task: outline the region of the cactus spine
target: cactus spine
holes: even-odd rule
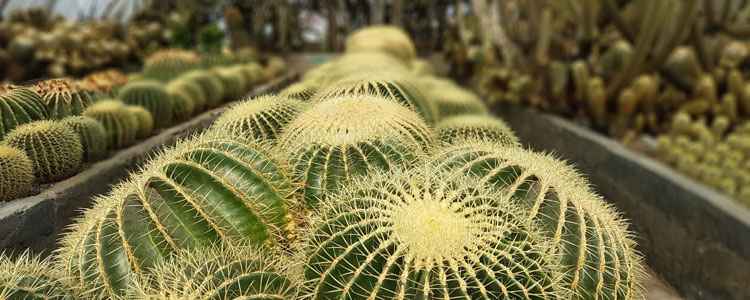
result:
[[[519,140],[507,124],[502,120],[493,116],[477,115],[461,115],[444,119],[434,127],[441,141],[448,143],[452,143],[458,139],[469,138],[487,139],[501,144],[510,146],[519,144]]]
[[[468,141],[463,144],[447,147],[435,156],[435,162],[442,168],[469,174],[487,186],[501,189],[509,201],[525,206],[528,216],[541,224],[560,257],[565,275],[563,283],[578,295],[570,299],[638,299],[640,288],[638,284],[643,273],[640,257],[634,249],[634,242],[627,229],[627,225],[612,208],[606,205],[603,200],[592,192],[584,179],[572,168],[548,155],[534,153],[519,147],[505,147],[484,141]]]
[[[0,141],[3,140],[6,134],[19,125],[33,121],[46,119],[48,116],[45,105],[41,97],[24,87],[13,86],[9,85],[0,85]]]
[[[287,87],[278,94],[303,101],[307,101],[314,97],[316,90],[315,85],[305,81],[301,81],[292,84]]]
[[[31,193],[31,189],[34,181],[34,171],[32,163],[24,151],[4,145],[0,145],[0,202],[7,201],[27,196]]]
[[[94,162],[102,158],[106,155],[107,145],[106,131],[103,125],[96,120],[92,118],[84,116],[73,116],[62,120],[61,122],[76,132],[82,145],[84,162]]]
[[[135,141],[139,128],[142,124],[139,124],[139,119],[128,109],[126,105],[119,101],[113,100],[105,100],[94,105],[87,109],[82,115],[90,117],[100,122],[104,127],[107,134],[107,144],[109,149],[119,149],[130,145]]]
[[[334,191],[354,178],[378,169],[386,170],[398,166],[411,165],[428,145],[433,144],[433,139],[427,126],[416,113],[397,103],[373,96],[348,96],[340,98],[334,98],[317,104],[301,114],[289,124],[280,138],[280,149],[291,153],[291,162],[294,167],[294,175],[297,181],[305,184],[303,192],[305,203],[311,208],[315,209],[326,196],[326,192]]]
[[[78,135],[74,131],[58,121],[43,120],[32,122],[19,126],[6,136],[5,144],[12,147],[23,150],[31,160],[34,170],[35,177],[42,183],[51,183],[67,178],[77,173],[82,164],[83,150]]]
[[[544,234],[521,213],[522,209],[504,200],[500,190],[486,189],[477,184],[474,178],[449,173],[421,165],[417,169],[381,172],[349,186],[331,198],[330,210],[323,214],[322,220],[309,238],[309,259],[306,265],[305,275],[311,299],[568,299],[568,291],[557,283],[561,277],[554,257],[545,245]]]
[[[151,113],[154,121],[154,127],[159,128],[166,127],[172,123],[174,106],[169,96],[164,88],[160,83],[153,81],[137,81],[124,86],[119,93],[118,98],[128,105],[135,105],[143,107]]]
[[[275,140],[281,133],[286,125],[302,111],[305,107],[304,103],[297,100],[281,96],[272,96],[268,95],[253,99],[249,99],[238,104],[229,109],[219,118],[213,126],[213,130],[225,134],[260,140]]]
[[[40,257],[31,255],[27,250],[14,259],[0,253],[0,299],[13,300],[47,299],[54,300],[71,300],[76,299],[75,294],[70,290],[66,286],[62,272],[54,267],[50,259],[41,259]]]

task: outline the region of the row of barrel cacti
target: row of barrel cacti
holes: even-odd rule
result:
[[[60,299],[566,299],[639,299],[643,269],[625,221],[604,201],[572,167],[550,155],[522,149],[515,136],[501,120],[493,118],[477,95],[433,74],[425,64],[414,57],[412,41],[402,31],[384,26],[354,32],[344,56],[307,72],[302,80],[279,93],[246,100],[229,109],[205,132],[166,149],[106,195],[95,198],[94,204],[71,226],[51,260],[39,260],[28,255],[0,261],[0,296],[19,300],[26,296]]]
[[[257,63],[232,57],[201,60],[193,53],[180,50],[164,50],[154,54],[147,62],[142,73],[126,76],[115,70],[94,73],[79,81],[66,78],[46,80],[25,86],[7,85],[0,87],[0,140],[2,144],[0,151],[0,170],[2,181],[0,185],[0,202],[31,195],[35,183],[43,184],[56,182],[76,174],[85,163],[92,163],[105,157],[108,150],[121,149],[152,135],[155,130],[187,119],[200,112],[240,98],[258,84],[278,75],[283,68],[283,61],[270,62],[267,69]]]

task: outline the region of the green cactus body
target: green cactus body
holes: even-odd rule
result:
[[[19,126],[7,135],[4,143],[9,146],[23,150],[31,161],[34,168],[34,176],[42,183],[51,183],[67,178],[77,173],[82,164],[83,150],[78,136],[74,130],[57,121],[43,120],[32,122]]]
[[[264,71],[261,65],[255,62],[253,62],[243,65],[241,65],[242,71],[249,80],[250,86],[256,85],[266,81],[267,79],[265,75]]]
[[[173,114],[174,106],[165,88],[159,83],[155,81],[137,81],[124,86],[120,91],[118,98],[126,104],[131,105],[135,105],[143,107],[150,112],[153,118],[155,128],[160,128],[165,127],[171,124],[173,120]]]
[[[181,79],[188,80],[202,89],[206,105],[209,109],[220,105],[225,93],[221,81],[209,71],[192,71],[179,78]]]
[[[213,245],[222,240],[242,242],[276,251],[289,247],[295,238],[295,227],[302,214],[295,198],[296,187],[291,183],[284,167],[277,164],[266,147],[252,141],[212,136],[198,136],[179,143],[175,147],[163,152],[145,166],[141,173],[133,175],[131,180],[118,185],[109,195],[98,198],[94,207],[72,226],[70,233],[63,238],[59,256],[66,273],[87,289],[105,294],[111,298],[124,294],[128,286],[134,282],[136,276],[157,265],[173,254],[185,250]]]
[[[265,72],[268,79],[274,78],[282,74],[286,71],[286,62],[280,57],[276,56],[272,56],[272,57],[268,59],[267,65],[265,69]]]
[[[303,101],[307,101],[311,99],[315,96],[317,88],[312,83],[305,81],[301,81],[292,84],[282,90],[279,94],[285,96]]]
[[[171,86],[167,86],[166,90],[169,97],[173,105],[173,109],[172,113],[174,121],[182,121],[187,119],[191,117],[195,114],[195,104],[190,94],[186,90],[176,89]]]
[[[458,87],[451,87],[447,88],[441,88],[428,90],[427,93],[428,101],[432,101],[437,108],[439,117],[441,119],[452,116],[467,114],[480,114],[484,115],[488,114],[488,108],[476,94],[468,90]]]
[[[519,140],[507,124],[502,119],[487,115],[461,115],[444,119],[435,125],[435,129],[441,141],[448,143],[453,143],[456,139],[470,138],[487,139],[501,144],[510,146],[519,144]]]
[[[702,68],[695,53],[691,47],[681,46],[676,48],[669,57],[662,68],[666,72],[686,86],[693,86],[700,78],[703,72]]]
[[[63,119],[61,122],[76,132],[79,136],[83,151],[84,162],[94,162],[101,159],[106,155],[107,147],[107,137],[105,128],[100,122],[92,118],[84,116],[74,116]]]
[[[554,61],[550,63],[549,69],[550,91],[553,101],[562,102],[565,96],[566,90],[569,84],[570,79],[569,76],[569,68],[567,64],[558,61]]]
[[[97,100],[90,94],[79,90],[73,86],[73,82],[69,79],[55,79],[51,80],[43,81],[28,87],[41,97],[46,104],[47,110],[51,119],[61,119],[75,115],[80,115],[85,109]]]
[[[83,115],[94,119],[98,121],[104,126],[107,136],[107,145],[109,149],[119,149],[131,145],[135,140],[140,126],[138,118],[133,113],[128,110],[126,105],[119,101],[113,100],[105,100],[94,105],[84,111]]]
[[[590,80],[590,74],[587,63],[583,60],[575,60],[571,65],[571,71],[575,90],[574,97],[578,102],[583,103],[586,101],[589,82]]]
[[[340,82],[322,90],[316,94],[316,101],[324,101],[327,99],[347,95],[367,94],[374,95],[400,103],[421,115],[428,124],[434,123],[438,117],[437,107],[434,106],[432,102],[428,102],[420,87],[406,77],[395,73],[375,73],[373,74],[364,74],[354,78],[340,81]]]
[[[162,82],[166,82],[177,77],[183,73],[196,68],[200,66],[200,59],[196,54],[182,50],[168,49],[156,52],[146,59],[142,74],[143,78],[157,80]]]
[[[351,34],[347,40],[346,45],[346,53],[364,53],[379,52],[389,54],[405,62],[409,62],[416,57],[416,47],[406,32],[402,29],[395,26],[379,25],[377,26],[370,26],[356,31]]]
[[[602,69],[603,75],[607,78],[614,78],[616,74],[626,66],[630,60],[633,54],[633,48],[626,40],[617,40],[607,51],[603,56],[602,61]]]
[[[240,103],[227,110],[217,120],[212,129],[219,133],[260,140],[275,140],[282,132],[286,125],[302,111],[306,106],[301,101],[282,96],[265,95],[254,99],[250,99]]]
[[[136,139],[142,139],[151,136],[154,131],[154,121],[153,117],[150,112],[141,106],[131,105],[126,105],[125,109],[129,113],[134,116],[137,121],[137,130],[135,135]]]
[[[558,254],[565,274],[563,284],[575,292],[575,296],[569,299],[640,299],[640,283],[643,273],[640,257],[634,249],[635,242],[628,231],[626,222],[619,218],[618,214],[599,197],[593,193],[585,180],[571,167],[549,155],[534,153],[519,147],[507,147],[484,141],[468,141],[463,144],[446,147],[434,157],[434,162],[443,169],[470,174],[487,186],[501,189],[509,200],[525,207],[530,218],[539,222]]]
[[[351,185],[331,198],[330,210],[323,214],[321,222],[308,238],[309,256],[305,271],[306,285],[310,299],[570,299],[568,290],[559,284],[561,273],[555,259],[545,242],[545,234],[524,216],[521,208],[503,200],[505,196],[498,190],[482,188],[473,177],[453,174],[425,166],[413,169],[381,172]]]
[[[29,63],[33,61],[35,57],[37,46],[33,39],[29,37],[23,36],[18,36],[9,42],[7,46],[8,51],[12,60],[17,62],[24,63]]]
[[[606,93],[602,79],[597,77],[591,78],[587,86],[587,93],[586,97],[589,111],[594,121],[597,126],[604,126],[608,121]]]
[[[693,95],[694,97],[706,100],[711,105],[718,103],[718,97],[716,83],[711,75],[703,75],[696,84],[694,88]]]
[[[66,288],[62,272],[54,267],[49,259],[43,259],[31,255],[26,251],[14,259],[0,253],[0,299],[9,300],[30,300],[37,299],[60,300],[73,300],[77,299],[72,291]]]
[[[193,107],[194,113],[202,112],[206,109],[207,105],[207,98],[202,87],[191,80],[182,78],[183,77],[170,81],[165,87],[168,93],[176,93],[183,92],[187,94],[190,98],[193,103]]]
[[[354,178],[378,169],[388,169],[399,166],[411,165],[424,150],[434,142],[428,127],[416,113],[396,103],[372,96],[346,96],[319,103],[303,112],[288,125],[280,138],[279,147],[291,155],[295,179],[304,184],[303,194],[306,205],[314,210],[326,196],[326,192],[335,190]]]
[[[23,150],[18,149],[4,145],[0,145],[0,202],[7,201],[28,196],[31,192],[32,186],[35,178],[33,164]]]
[[[149,276],[145,276],[142,284],[131,293],[130,299],[151,299],[155,300],[182,299],[188,300],[209,299],[247,299],[270,300],[295,300],[298,288],[284,273],[280,263],[270,258],[268,254],[254,248],[245,246],[221,246],[199,249],[182,252],[171,262],[160,264],[150,272]]]
[[[0,85],[0,141],[13,129],[19,125],[33,121],[46,119],[48,116],[44,102],[39,96],[27,88],[8,85]]]
[[[226,68],[220,68],[212,70],[217,78],[221,81],[224,92],[225,101],[232,101],[237,100],[243,96],[246,91],[246,87],[244,75],[233,71]]]

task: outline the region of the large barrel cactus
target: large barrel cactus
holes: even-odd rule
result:
[[[160,154],[145,166],[141,173],[133,175],[131,180],[120,185],[107,196],[99,198],[93,208],[72,226],[71,231],[62,241],[63,246],[59,256],[68,274],[77,279],[77,284],[113,297],[123,294],[128,286],[134,282],[135,276],[163,261],[172,254],[182,250],[208,246],[223,240],[244,242],[272,250],[286,249],[295,238],[295,228],[304,215],[295,197],[295,190],[285,169],[277,164],[263,145],[247,140],[200,136],[179,143],[175,147]]]
[[[220,245],[215,247],[184,251],[169,262],[160,264],[150,272],[151,274],[143,279],[143,283],[136,287],[129,294],[131,299],[176,299],[191,300],[214,299],[247,299],[270,300],[297,300],[298,287],[284,274],[286,266],[282,265],[270,255],[253,247],[243,246]]]
[[[107,135],[107,144],[109,149],[119,149],[130,145],[135,141],[139,126],[139,122],[135,115],[128,110],[126,105],[119,101],[113,100],[106,100],[98,103],[87,109],[82,115],[90,117],[100,122],[105,128]]]
[[[572,299],[637,299],[640,293],[639,280],[643,272],[640,257],[634,249],[634,242],[625,222],[598,196],[592,192],[584,179],[571,167],[549,155],[536,153],[517,147],[506,147],[492,142],[473,140],[446,147],[435,158],[435,162],[441,168],[472,175],[475,179],[489,187],[505,190],[503,197],[524,207],[527,215],[540,223],[559,256],[565,275],[563,283],[576,293]]]
[[[124,86],[120,91],[118,98],[128,105],[135,105],[144,107],[150,112],[153,118],[155,128],[166,127],[172,123],[174,106],[165,88],[159,83],[155,81],[136,81]]]
[[[394,26],[387,26],[381,25],[379,26],[371,26],[355,31],[348,39],[346,45],[346,52],[369,52],[378,51],[392,55],[406,62],[410,61],[416,57],[416,47],[407,33],[401,28]]]
[[[167,85],[166,90],[167,93],[173,106],[172,114],[175,121],[181,121],[185,120],[189,118],[195,114],[195,103],[192,96],[190,95],[188,90],[180,89],[175,86],[171,85]]]
[[[249,99],[234,106],[224,112],[217,120],[212,128],[218,132],[231,135],[262,140],[275,140],[281,133],[286,125],[305,108],[305,104],[297,100],[281,96],[266,95],[252,99]]]
[[[317,228],[309,236],[305,278],[312,299],[568,299],[568,290],[558,284],[561,274],[554,255],[550,252],[543,232],[523,214],[521,207],[505,200],[501,190],[487,189],[470,176],[441,171],[433,167],[421,165],[410,170],[402,169],[389,172],[381,172],[348,186],[331,198],[330,211],[324,212]]]
[[[202,93],[205,98],[206,107],[211,108],[220,105],[225,96],[225,92],[221,81],[211,71],[197,70],[186,73],[179,78],[181,80],[186,80],[198,86],[202,89]]]
[[[515,135],[508,125],[502,119],[487,115],[459,115],[444,119],[435,125],[435,129],[441,141],[449,143],[466,138],[475,138],[491,140],[506,145],[515,145],[519,143],[519,139]]]
[[[61,119],[75,115],[79,115],[89,106],[98,100],[92,94],[82,91],[75,87],[71,79],[52,79],[28,86],[33,91],[41,97],[46,104],[49,117],[55,119]]]
[[[247,84],[246,75],[241,72],[240,70],[227,68],[216,68],[212,70],[213,75],[220,80],[224,90],[224,95],[225,101],[232,101],[237,100],[242,97],[245,93],[247,89]]]
[[[37,256],[33,256],[26,251],[16,258],[12,258],[8,256],[0,254],[0,299],[9,300],[27,300],[38,299],[61,300],[74,300],[83,295],[77,295],[65,286],[65,275],[51,263],[50,259],[42,259]]]
[[[40,120],[21,125],[8,134],[4,142],[7,145],[24,151],[30,159],[34,168],[34,175],[40,183],[49,183],[61,180],[76,174],[82,165],[83,155],[83,148],[76,132],[59,121],[45,120]]]
[[[288,86],[278,93],[281,95],[300,100],[307,101],[311,99],[316,94],[317,88],[313,83],[305,81],[301,81],[292,84]]]
[[[8,85],[0,85],[0,140],[3,140],[6,134],[19,125],[33,121],[46,119],[48,115],[45,104],[41,98],[30,90],[24,87]]]
[[[444,118],[464,114],[488,114],[488,109],[483,101],[474,93],[468,90],[455,86],[457,87],[439,87],[426,89],[426,93],[428,100],[433,102],[437,106],[440,118]]]
[[[81,142],[83,153],[84,162],[94,162],[102,158],[106,155],[107,145],[106,131],[103,125],[98,121],[92,118],[84,116],[73,116],[63,119],[61,122],[77,133]]]
[[[194,53],[182,50],[174,49],[166,49],[155,52],[145,60],[144,67],[142,73],[143,78],[157,80],[162,82],[166,82],[182,74],[183,73],[200,66],[200,58]]]
[[[35,178],[33,171],[34,171],[32,163],[24,151],[4,145],[0,145],[0,202],[28,196],[31,192],[32,186]]]
[[[137,139],[147,138],[147,137],[151,136],[154,130],[154,119],[150,112],[142,106],[132,105],[127,105],[125,109],[129,113],[133,115],[137,121],[137,130],[135,135]]]
[[[169,82],[166,86],[168,93],[178,93],[183,92],[190,96],[191,101],[193,102],[194,112],[201,112],[205,110],[207,106],[207,96],[206,96],[203,88],[195,82],[189,78],[180,77],[176,79]]]
[[[433,141],[429,128],[416,113],[401,105],[378,97],[358,95],[331,99],[317,104],[301,114],[289,124],[280,139],[281,151],[290,152],[295,178],[304,184],[304,202],[311,208],[316,208],[327,192],[335,190],[357,176],[368,173],[374,169],[389,169],[396,166],[410,165]]]

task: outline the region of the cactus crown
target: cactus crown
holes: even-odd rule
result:
[[[0,140],[2,140],[6,134],[19,125],[37,120],[47,119],[48,115],[44,101],[36,94],[27,88],[17,86],[0,84]]]
[[[45,299],[64,300],[75,299],[73,293],[64,287],[63,283],[65,276],[57,269],[53,267],[49,259],[42,259],[38,256],[32,256],[28,251],[23,253],[16,258],[12,259],[4,254],[0,254],[0,299]]]
[[[40,82],[28,87],[33,91],[39,95],[47,105],[48,110],[51,118],[61,119],[73,115],[79,115],[96,100],[89,95],[80,91],[73,83],[71,79],[64,79],[54,79]]]
[[[41,120],[32,122],[19,126],[6,136],[5,143],[10,146],[24,150],[31,160],[34,167],[35,177],[43,183],[53,182],[67,178],[75,174],[81,166],[83,155],[83,150],[77,134],[61,122],[49,120]]]
[[[436,124],[435,128],[440,139],[445,142],[450,143],[457,139],[468,138],[475,138],[492,140],[504,145],[517,145],[519,140],[507,124],[502,119],[487,115],[461,115],[447,118]]]
[[[275,140],[281,133],[287,124],[307,107],[302,101],[282,96],[270,95],[266,95],[251,99],[246,100],[236,105],[225,111],[217,121],[213,127],[223,134],[266,140]]]
[[[24,151],[11,147],[0,144],[0,201],[5,201],[27,196],[30,194],[34,178],[33,167],[32,163]]]
[[[398,27],[392,26],[379,26],[372,26],[361,29],[351,34],[346,43],[346,52],[358,52],[379,51],[390,54],[404,61],[410,61],[416,57],[416,48],[407,33]]]
[[[114,100],[104,100],[86,109],[83,115],[97,120],[104,126],[107,133],[107,144],[110,149],[118,149],[130,145],[135,141],[139,128],[144,124],[139,124],[139,120],[128,108],[124,103]]]
[[[144,64],[143,77],[163,81],[167,81],[179,75],[184,72],[197,67],[200,65],[200,58],[194,53],[182,50],[174,49],[166,49],[155,52],[147,58]]]
[[[79,85],[82,89],[90,91],[96,91],[104,93],[108,96],[115,96],[117,90],[121,87],[129,83],[130,79],[117,69],[108,69],[108,70],[92,73],[83,78],[79,83]]]
[[[330,211],[324,212],[308,242],[309,258],[305,272],[306,284],[313,299],[347,298],[355,295],[371,299],[441,299],[461,295],[466,298],[507,299],[567,299],[568,292],[558,284],[561,275],[556,263],[558,258],[549,250],[543,234],[534,223],[524,216],[520,208],[501,200],[500,191],[485,188],[470,177],[448,173],[428,166],[407,169],[399,169],[388,172],[377,172],[344,188],[330,199]]]
[[[106,153],[107,146],[106,131],[102,124],[96,120],[92,118],[84,116],[73,116],[62,120],[61,122],[75,131],[79,136],[82,146],[84,158],[84,161],[89,162],[93,162],[103,157]]]
[[[290,85],[278,93],[281,95],[300,100],[305,101],[310,100],[316,94],[316,89],[314,85],[308,82],[304,81],[300,81]]]

